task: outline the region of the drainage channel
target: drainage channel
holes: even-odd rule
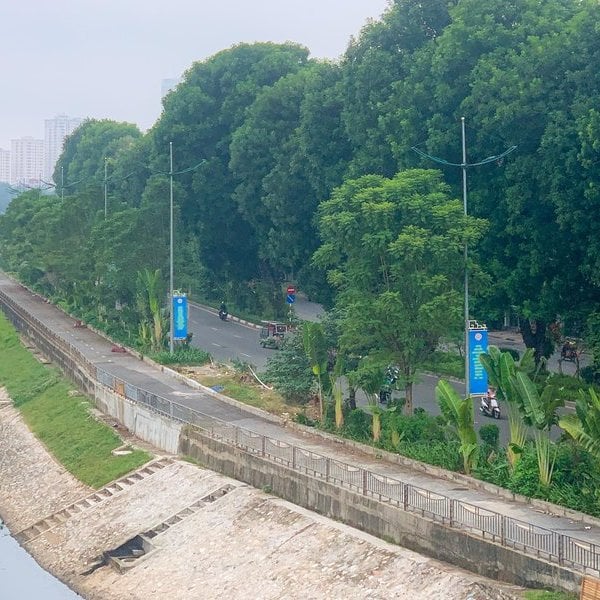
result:
[[[205,496],[152,528],[133,537],[114,549],[106,551],[100,556],[90,562],[87,570],[81,574],[88,575],[105,565],[109,565],[118,572],[122,573],[134,567],[139,559],[147,557],[159,549],[150,542],[156,537],[195,513],[206,505],[214,502],[234,490],[236,486],[228,484]]]

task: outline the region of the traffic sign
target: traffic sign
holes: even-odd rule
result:
[[[296,289],[295,287],[290,285],[290,286],[287,287],[287,294],[290,295],[295,295],[296,293]]]
[[[295,301],[295,294],[291,293],[288,293],[286,297],[286,302],[289,304],[293,304]]]

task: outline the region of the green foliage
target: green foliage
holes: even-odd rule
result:
[[[460,449],[463,459],[463,466],[465,474],[470,474],[477,459],[477,439],[474,427],[474,413],[473,402],[469,396],[463,399],[459,395],[449,383],[442,379],[436,387],[436,399],[439,405],[444,419],[453,429],[460,442]]]
[[[576,415],[569,414],[561,417],[559,422],[561,427],[579,444],[588,452],[598,458],[600,458],[600,396],[591,387],[586,394],[582,389],[576,401]]]
[[[286,337],[280,350],[268,359],[264,377],[265,381],[272,384],[283,397],[285,401],[291,404],[307,404],[313,396],[315,389],[315,381],[309,361],[304,350],[302,334],[293,334]]]
[[[166,350],[154,353],[150,353],[148,356],[160,364],[167,365],[202,365],[211,362],[212,359],[209,353],[199,348],[193,347],[186,347],[176,346],[172,354]]]
[[[548,591],[532,590],[530,591],[526,591],[524,595],[524,600],[578,600],[578,596],[574,594],[556,591]]]
[[[442,376],[448,376],[460,379],[464,378],[465,364],[464,357],[455,352],[436,350],[420,363],[420,369],[432,372]]]
[[[497,452],[499,447],[499,427],[495,424],[488,424],[480,427],[479,432],[478,431],[481,440],[488,449]]]
[[[329,281],[339,291],[336,302],[343,326],[340,341],[342,349],[364,348],[363,356],[369,353],[383,362],[398,365],[406,391],[406,411],[412,412],[412,385],[416,368],[436,347],[441,336],[448,334],[460,319],[460,311],[463,269],[462,250],[465,238],[474,243],[486,229],[484,221],[464,216],[461,203],[450,196],[448,187],[442,182],[439,171],[406,170],[389,179],[372,175],[348,181],[334,190],[330,199],[319,205],[318,216],[322,245],[314,254],[314,264],[328,270]]]
[[[110,427],[95,420],[90,413],[90,404],[81,394],[72,394],[72,387],[54,369],[41,365],[19,342],[18,337],[3,315],[0,315],[0,383],[5,386],[32,431],[65,468],[84,483],[97,488],[142,465],[151,457],[145,452],[135,449],[130,455],[114,456],[110,452],[121,445],[121,440]]]

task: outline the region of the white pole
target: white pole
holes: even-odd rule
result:
[[[170,325],[169,348],[170,353],[173,354],[174,350],[174,325],[173,302],[174,285],[173,266],[173,253],[174,249],[173,236],[173,143],[170,141],[170,222],[170,257],[169,261],[170,277],[170,289],[169,300],[170,304],[169,308],[170,318]]]
[[[65,167],[61,166],[61,201],[64,200],[64,168]]]
[[[464,306],[465,350],[465,380],[466,396],[470,396],[469,347],[469,287],[468,262],[468,245],[465,239],[464,250]],[[465,218],[468,214],[467,195],[467,162],[466,147],[465,124],[465,118],[461,116],[462,142],[462,160],[463,182],[463,205]]]
[[[107,217],[107,163],[108,159],[109,158],[105,157],[104,162],[104,210],[105,220]]]

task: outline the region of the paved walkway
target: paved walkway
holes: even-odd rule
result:
[[[384,461],[317,436],[304,434],[286,427],[273,418],[265,417],[221,401],[210,394],[181,383],[172,376],[128,353],[112,353],[112,345],[108,340],[86,328],[75,328],[73,320],[58,309],[0,273],[0,291],[11,297],[21,307],[41,321],[57,335],[66,340],[81,352],[90,362],[121,379],[136,386],[216,418],[357,467],[363,468],[459,500],[550,530],[600,545],[600,528],[595,520],[584,522],[566,517],[549,514],[537,507],[524,503],[503,499],[494,494],[454,481],[434,477],[422,472],[393,463]]]

